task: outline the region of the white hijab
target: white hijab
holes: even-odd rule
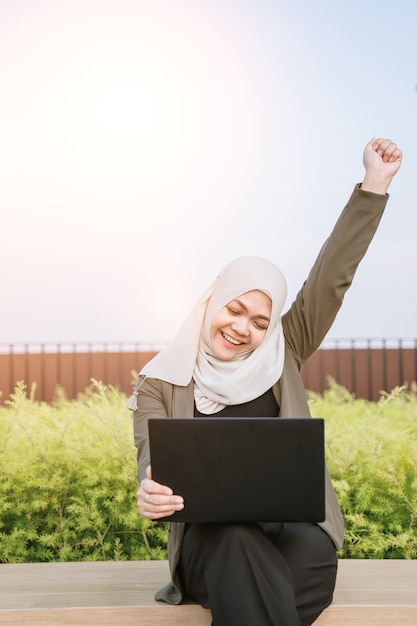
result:
[[[282,373],[284,358],[284,340],[280,315],[283,309],[287,294],[286,281],[281,271],[272,263],[259,257],[241,257],[228,264],[199,300],[171,342],[140,371],[141,375],[159,379],[181,386],[187,386],[193,377],[195,383],[194,394],[197,407],[200,412],[210,414],[217,412],[227,405],[235,405],[247,402],[260,396],[279,380]],[[263,341],[255,350],[241,355],[229,361],[219,360],[212,352],[210,344],[210,328],[213,317],[228,303],[243,294],[253,290],[258,290],[267,294],[272,300],[271,319]]]

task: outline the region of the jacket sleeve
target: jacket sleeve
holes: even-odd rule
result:
[[[307,278],[291,306],[283,317],[283,327],[287,345],[294,355],[300,368],[311,355],[320,345],[331,326],[342,303],[345,294],[351,284],[359,263],[365,254],[378,226],[389,196],[361,190],[359,185],[357,185],[329,237],[324,244]]]
[[[146,477],[146,469],[150,464],[150,456],[148,434],[148,420],[152,417],[167,417],[167,410],[163,399],[162,386],[161,381],[144,377],[139,377],[138,382],[135,388],[135,392],[137,399],[137,408],[132,412],[134,436],[134,443],[137,449],[138,477],[139,482]]]

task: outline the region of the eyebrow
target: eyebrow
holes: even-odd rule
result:
[[[237,302],[247,313],[248,309],[244,303],[240,300],[237,298],[231,301],[233,302]],[[262,319],[268,322],[269,323],[270,322],[270,318],[269,317],[262,314],[257,314],[255,317],[259,319]]]

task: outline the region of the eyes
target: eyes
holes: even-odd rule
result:
[[[244,309],[237,306],[233,304],[228,304],[225,308],[231,316],[236,317],[243,315],[248,315],[248,312]],[[268,322],[258,318],[259,317],[255,316],[250,319],[254,327],[258,330],[262,331],[266,331],[268,327]]]

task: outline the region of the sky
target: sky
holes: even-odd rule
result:
[[[0,0],[0,344],[27,342],[165,342],[171,338],[195,302],[225,264],[239,255],[263,256],[280,266],[288,282],[288,309],[356,183],[363,179],[362,152],[370,137],[389,137],[404,151],[403,165],[392,184],[386,213],[327,338],[417,338],[417,298],[415,285],[417,216],[415,187],[417,167],[417,3],[413,0],[295,0]]]

